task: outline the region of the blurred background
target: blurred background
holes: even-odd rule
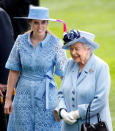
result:
[[[95,42],[99,43],[100,44],[100,48],[98,48],[95,52],[95,54],[107,62],[110,68],[111,80],[111,87],[109,100],[110,102],[110,107],[112,119],[113,126],[113,130],[115,130],[115,0],[40,0],[40,5],[46,7],[48,7],[50,11],[50,17],[53,18],[57,19],[61,19],[65,21],[67,26],[67,31],[69,31],[71,29],[78,29],[90,32],[95,34]],[[49,30],[60,38],[62,39],[63,37],[63,25],[62,23],[54,22],[49,22]],[[58,86],[59,89],[60,87],[60,80],[56,77],[54,78],[56,79]],[[70,56],[69,52],[68,51],[67,54],[69,58]]]

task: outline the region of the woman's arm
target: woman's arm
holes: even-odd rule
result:
[[[10,114],[12,111],[12,98],[13,90],[15,87],[19,77],[20,73],[21,72],[10,70],[8,80],[7,90],[5,104],[4,110],[6,114]]]

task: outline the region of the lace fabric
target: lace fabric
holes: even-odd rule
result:
[[[6,64],[6,68],[13,70],[15,70],[21,72],[21,75],[16,88],[16,94],[14,98],[13,105],[13,111],[11,115],[10,116],[8,127],[8,131],[38,131],[57,131],[61,130],[61,123],[57,123],[54,118],[53,114],[53,110],[57,105],[57,87],[55,83],[53,87],[49,81],[48,88],[49,94],[47,98],[47,99],[52,102],[50,103],[51,109],[46,109],[46,79],[38,79],[38,77],[44,78],[44,77],[49,70],[52,74],[54,73],[60,76],[63,76],[64,70],[67,60],[65,52],[62,48],[61,50],[62,44],[59,39],[55,37],[50,34],[47,34],[46,39],[39,43],[38,44],[36,48],[35,49],[30,41],[30,34],[25,34],[19,36],[16,41]],[[50,81],[54,78],[52,78],[48,77]],[[22,77],[25,74],[26,78]],[[55,71],[54,69],[55,66]]]

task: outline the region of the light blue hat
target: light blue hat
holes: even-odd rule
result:
[[[30,5],[29,10],[29,12],[28,17],[15,17],[13,18],[24,19],[32,19],[43,20],[47,20],[56,21],[56,19],[53,19],[49,18],[49,9],[48,8],[36,6]]]
[[[76,43],[76,42],[80,42],[84,44],[89,44],[90,45],[95,49],[96,49],[100,46],[98,44],[94,42],[95,35],[91,33],[83,31],[69,30],[71,31],[65,34],[63,39],[64,41],[65,42],[63,47],[61,48],[69,50],[70,49],[70,45],[72,45]]]

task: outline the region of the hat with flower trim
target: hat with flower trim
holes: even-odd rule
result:
[[[96,49],[100,46],[98,44],[94,42],[95,35],[91,33],[83,31],[76,31],[75,29],[71,30],[69,30],[71,31],[64,34],[64,36],[63,41],[64,39],[64,46],[61,48],[69,50],[71,45],[76,44],[74,43],[80,42],[84,44],[89,44],[90,45],[95,49]]]

